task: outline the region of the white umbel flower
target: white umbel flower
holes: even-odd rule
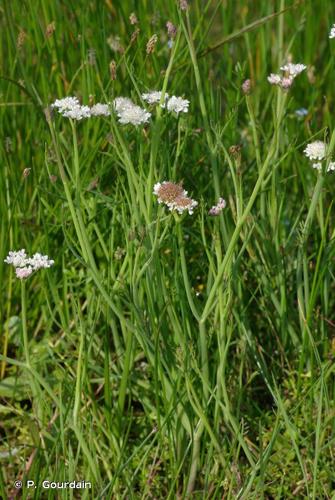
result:
[[[54,103],[50,107],[57,108],[60,113],[70,110],[76,107],[81,106],[77,97],[67,97],[60,99],[56,99]]]
[[[48,256],[47,255],[43,255],[39,253],[35,253],[32,258],[27,258],[27,262],[34,270],[38,270],[42,268],[49,268],[54,264],[54,260],[50,260]]]
[[[283,66],[280,69],[285,72],[290,76],[294,78],[307,68],[307,66],[303,64],[298,64],[288,63]]]
[[[322,164],[321,162],[317,162],[312,164],[312,168],[317,169],[315,170],[321,171],[322,169]],[[330,172],[335,171],[335,162],[330,162],[328,166],[327,167],[327,172]]]
[[[315,141],[313,142],[308,144],[305,149],[304,152],[306,156],[307,157],[311,160],[322,160],[325,158],[326,152],[326,146],[324,142],[320,141]],[[316,168],[318,167],[313,167]]]
[[[80,105],[72,108],[63,112],[62,113],[63,116],[75,120],[79,121],[85,118],[89,118],[91,115],[91,111],[89,107],[87,106],[80,106]]]
[[[280,70],[284,72],[284,76],[280,76],[279,74],[275,74],[271,73],[268,77],[268,82],[272,85],[276,85],[280,86],[284,90],[289,90],[292,85],[294,80],[300,73],[306,69],[306,66],[303,64],[298,64],[288,63],[282,66],[281,66]]]
[[[43,255],[39,253],[34,254],[32,257],[28,257],[26,253],[25,249],[17,251],[10,251],[4,262],[14,266],[16,275],[20,279],[25,279],[30,276],[33,272],[37,271],[43,268],[50,268],[54,264],[54,260],[49,259],[48,255]]]
[[[151,113],[140,107],[140,106],[133,105],[123,109],[123,110],[118,112],[119,122],[122,124],[132,124],[136,126],[147,123],[151,117]]]
[[[187,113],[190,102],[187,100],[180,97],[172,96],[167,102],[167,108],[169,112],[174,112],[177,114],[181,113],[179,112]]]
[[[97,103],[90,108],[91,116],[110,116],[110,114],[109,105],[107,104]]]
[[[75,97],[68,97],[61,99],[57,99],[51,106],[52,108],[56,108],[61,115],[65,117],[70,118],[74,120],[80,120],[84,118],[89,118],[91,115],[91,109],[87,106],[81,106],[78,99]]]
[[[273,85],[277,85],[281,84],[281,80],[282,80],[280,75],[271,73],[267,78],[269,83]]]
[[[22,267],[26,265],[27,259],[28,258],[25,249],[21,249],[23,250],[15,251],[9,251],[8,255],[4,261],[6,263],[14,266],[15,267]]]
[[[335,25],[334,23],[329,33],[329,38],[331,39],[335,38]]]
[[[159,104],[161,100],[162,95],[162,91],[150,91],[152,92],[142,94],[142,99],[149,104],[153,105],[154,104]],[[162,103],[162,107],[165,107],[166,102],[169,97],[168,93],[165,93],[164,98]]]
[[[130,98],[124,97],[116,97],[113,101],[113,106],[116,113],[119,113],[130,107],[134,106],[134,104]]]

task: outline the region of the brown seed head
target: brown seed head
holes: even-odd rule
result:
[[[130,23],[130,24],[134,25],[138,24],[138,20],[136,15],[135,13],[131,13],[129,17]]]
[[[148,55],[154,52],[156,44],[157,44],[158,38],[157,34],[154,34],[149,40],[147,43],[146,48],[146,52]]]
[[[8,152],[8,154],[12,152],[12,141],[10,137],[8,135],[5,139],[5,149],[7,154]]]
[[[229,152],[231,156],[236,157],[238,157],[240,154],[242,147],[241,143],[236,145],[232,145],[229,149]]]
[[[131,37],[131,44],[133,44],[137,39],[140,32],[140,29],[138,28],[136,28],[132,34]]]
[[[52,21],[51,23],[47,25],[45,33],[46,38],[50,38],[53,34],[54,33],[56,28],[55,23],[55,21]]]
[[[17,42],[17,49],[20,50],[22,48],[27,37],[27,35],[25,31],[21,29],[18,35]]]
[[[52,108],[50,107],[46,107],[44,110],[45,117],[47,122],[50,123],[51,123],[52,119]]]
[[[187,209],[187,208],[192,206],[192,202],[194,201],[190,198],[182,195],[182,196],[177,197],[175,200],[175,205],[177,209]]]
[[[116,80],[116,72],[117,66],[115,60],[112,60],[110,63],[109,68],[110,72],[111,80]]]
[[[96,53],[95,49],[91,48],[88,51],[88,64],[92,66],[94,66],[96,63]]]
[[[184,190],[181,183],[177,184],[169,181],[162,183],[157,191],[157,195],[160,200],[165,203],[170,203],[175,202],[176,199],[182,197],[180,196],[184,196]]]

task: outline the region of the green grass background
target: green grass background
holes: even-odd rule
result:
[[[38,487],[17,493],[24,498],[242,498],[246,499],[335,498],[334,447],[334,358],[335,354],[334,275],[334,174],[317,174],[303,154],[304,144],[318,139],[333,143],[334,112],[335,42],[327,37],[335,16],[332,0],[279,1],[193,0],[186,14],[173,0],[99,1],[4,0],[0,6],[1,51],[0,108],[1,149],[0,182],[0,321],[1,328],[0,435],[0,493],[4,499],[15,497],[14,479],[33,480]],[[140,93],[165,86],[170,95],[180,95],[190,100],[190,112],[178,118],[154,109],[151,125],[137,128],[119,125],[114,118],[93,118],[74,124],[55,113],[50,121],[44,110],[57,98],[76,94],[84,104],[110,101],[117,96],[128,96],[141,105]],[[152,192],[155,181],[180,181],[199,205],[193,215],[175,216],[158,204]],[[9,250],[46,253],[56,261],[53,268],[37,273],[22,286],[4,260]],[[266,78],[290,57],[309,66],[286,95],[269,85]],[[42,490],[42,480],[92,482],[91,490]],[[208,211],[221,195],[228,201],[221,217],[209,218]],[[178,27],[177,42],[170,50],[165,26],[168,19]],[[130,13],[138,16],[140,33],[131,45]],[[146,55],[146,43],[155,32],[159,36],[154,54]],[[242,94],[241,83],[251,77],[254,89],[248,98]],[[109,37],[118,37],[123,51],[112,50]],[[116,61],[117,79],[111,81],[110,61]],[[233,156],[228,148],[240,143],[241,154]],[[304,106],[309,113],[300,119],[294,111]]]

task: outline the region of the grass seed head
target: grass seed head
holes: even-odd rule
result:
[[[155,49],[156,43],[157,45],[158,38],[157,34],[154,34],[148,41],[146,47],[146,52],[148,55],[153,53]]]
[[[111,80],[115,81],[116,79],[117,74],[116,73],[117,67],[115,59],[110,62],[109,68],[110,72]]]
[[[47,25],[45,33],[46,38],[50,38],[52,36],[56,29],[56,26],[55,21],[53,21]]]
[[[136,28],[133,33],[132,33],[130,42],[131,44],[135,43],[135,42],[137,39],[139,35],[140,31],[140,29],[138,28]]]
[[[135,13],[134,12],[130,14],[129,19],[131,25],[135,25],[138,24],[138,19]]]
[[[17,40],[17,49],[20,50],[21,50],[24,44],[27,37],[27,36],[26,32],[22,29],[21,29],[18,35]]]

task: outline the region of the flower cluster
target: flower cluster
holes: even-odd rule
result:
[[[289,90],[292,85],[294,80],[300,73],[306,69],[306,66],[302,64],[287,63],[279,69],[285,74],[283,76],[276,74],[271,73],[268,77],[268,82],[272,85],[276,85],[280,86],[284,90]]]
[[[226,201],[222,198],[220,197],[218,201],[217,205],[212,206],[210,210],[209,211],[209,215],[214,216],[218,216],[226,206]]]
[[[329,33],[329,37],[330,39],[335,38],[335,24],[333,24],[331,29]]]
[[[34,254],[32,257],[27,256],[25,249],[22,249],[18,251],[10,251],[4,262],[10,265],[14,266],[17,278],[22,279],[28,278],[32,273],[40,269],[45,268],[50,268],[54,264],[54,260],[49,259],[48,255],[43,255],[39,253]]]
[[[98,103],[94,105],[90,108],[91,117],[92,116],[109,116],[110,114],[109,105],[107,104]]]
[[[115,110],[118,116],[119,123],[124,124],[132,124],[136,126],[143,124],[148,122],[152,114],[139,106],[135,105],[130,99],[120,97],[115,104],[116,98],[113,104]]]
[[[89,107],[80,105],[78,98],[74,97],[68,97],[61,99],[57,99],[51,106],[52,108],[56,108],[61,115],[75,120],[80,120],[84,118],[87,118],[91,116],[91,111]]]
[[[162,108],[167,108],[168,111],[176,113],[177,115],[181,112],[188,113],[189,101],[180,97],[173,96],[171,97],[166,93],[165,93],[163,101],[161,105]],[[143,93],[142,96],[143,100],[150,104],[158,104],[161,102],[162,92],[160,91],[152,91],[148,93]]]
[[[169,112],[173,112],[177,114],[177,115],[181,112],[186,113],[188,112],[189,102],[187,99],[184,99],[180,97],[172,96],[167,102],[167,109]]]
[[[191,215],[194,209],[199,203],[187,196],[188,193],[183,188],[181,184],[177,184],[170,181],[164,181],[161,183],[155,183],[153,192],[157,197],[158,203],[162,203],[166,205],[171,211],[176,210],[180,214],[187,210]]]
[[[162,95],[162,91],[150,91],[152,92],[142,94],[142,99],[149,104],[153,105],[154,104],[159,104],[161,100]],[[163,109],[164,108],[169,97],[170,96],[166,93],[165,93],[162,105]]]
[[[76,120],[80,120],[95,116],[104,116],[106,117],[111,115],[111,109],[115,111],[121,124],[132,124],[136,126],[147,123],[151,117],[151,113],[137,105],[129,98],[125,97],[116,97],[111,104],[106,104],[98,103],[90,107],[80,104],[77,97],[64,97],[66,98],[56,100],[50,107],[57,109],[62,116]],[[180,97],[173,96],[169,98],[169,94],[165,93],[161,107],[177,114],[181,112],[188,112],[189,101]],[[147,93],[142,93],[142,99],[150,105],[161,103],[162,91],[152,91]]]
[[[307,145],[304,151],[306,157],[313,162],[311,167],[320,171],[322,170],[322,162],[326,157],[326,144],[322,141],[318,140],[308,144]],[[335,169],[335,162],[330,162],[327,167],[327,172],[334,171]],[[315,160],[319,160],[316,163]]]

